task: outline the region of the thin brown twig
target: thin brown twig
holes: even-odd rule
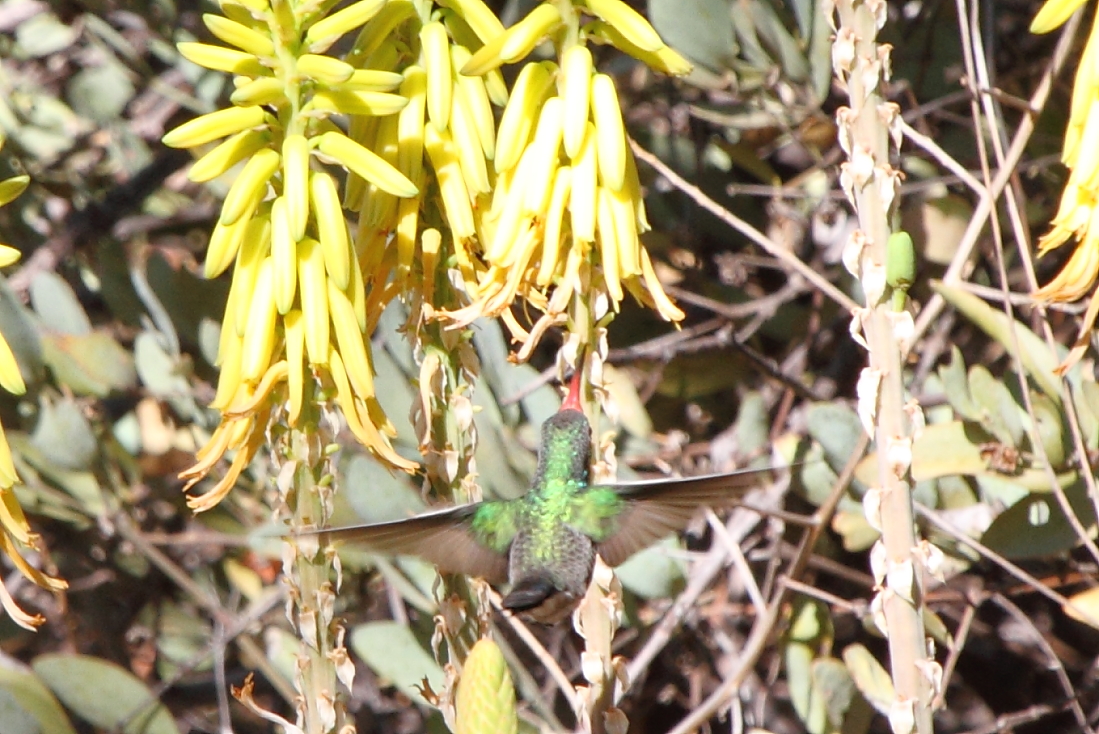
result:
[[[1068,677],[1063,664],[1040,631],[1036,627],[1027,615],[1004,595],[1000,593],[995,593],[990,597],[991,601],[999,606],[1023,628],[1029,630],[1035,643],[1047,657],[1047,669],[1053,671],[1064,693],[1081,732],[1087,730],[1087,721],[1078,699],[1078,695]]]
[[[970,548],[997,565],[1033,590],[1067,610],[1071,609],[1085,619],[1093,618],[1094,614],[1082,609],[1070,600],[1004,557],[950,524],[938,513],[926,507],[916,504],[916,512],[942,532],[947,534],[954,540]]]
[[[779,583],[766,615],[757,619],[746,643],[736,668],[710,696],[672,729],[668,734],[687,734],[699,728],[715,713],[726,704],[752,669],[762,653],[778,621],[789,590],[783,580]],[[869,444],[869,436],[863,433],[855,450],[837,479],[828,498],[813,514],[818,523],[805,532],[786,578],[798,579],[807,566],[816,543],[847,489],[858,465]]]
[[[498,633],[494,633],[493,637],[497,643],[515,679],[516,687],[523,699],[529,702],[533,708],[548,726],[554,731],[566,731],[565,727],[557,717],[552,704],[543,693],[534,677],[524,664],[508,641]]]
[[[651,632],[649,638],[628,663],[628,679],[631,687],[670,640],[672,635],[693,608],[695,602],[726,564],[728,552],[724,544],[714,544],[702,559],[692,566],[687,585]],[[756,523],[758,518],[747,516],[737,508],[730,517],[726,525],[734,542],[739,542]]]
[[[581,705],[571,681],[562,669],[556,660],[546,649],[523,621],[513,614],[503,609],[500,594],[494,590],[490,588],[489,597],[493,606],[500,611],[505,620],[517,635],[542,664],[550,675],[573,711],[579,711]]]
[[[983,184],[931,138],[921,133],[902,119],[899,124],[903,133],[908,140],[922,149],[955,175],[957,179],[979,195],[983,195],[986,189]]]
[[[1080,19],[1079,11],[1066,24],[1057,43],[1054,53],[1029,103],[1031,113],[1023,117],[1004,156],[1002,165],[978,203],[959,243],[953,259],[942,279],[946,284],[953,284],[959,281],[986,222],[992,213],[995,203],[1015,172],[1015,168],[1024,154],[1035,127],[1038,114],[1043,108],[1052,90],[1053,80],[1065,64],[1072,47]],[[915,328],[908,344],[909,348],[915,343],[938,317],[946,303],[940,294],[935,294],[927,303],[916,320]]]
[[[1004,732],[1012,732],[1023,725],[1035,722],[1045,717],[1058,714],[1070,706],[1070,702],[1066,701],[1059,704],[1037,704],[1014,713],[1000,716],[990,723],[984,726],[961,733],[964,734],[1000,734]]]
[[[135,527],[129,517],[121,513],[114,516],[114,524],[120,536],[131,543],[155,566],[185,592],[209,614],[228,628],[233,629],[237,620],[221,606],[219,600],[212,596],[166,555],[143,537],[142,533]],[[288,681],[284,679],[268,660],[265,652],[249,637],[241,636],[235,641],[241,650],[279,693],[288,704],[294,705],[296,693]]]
[[[1099,547],[1090,536],[1069,502],[1064,490],[1056,480],[1055,471],[1034,428],[1039,422],[1035,412],[1029,383],[1022,377],[1025,372],[1012,304],[1007,298],[1008,288],[1003,234],[998,216],[991,216],[990,223],[995,246],[996,264],[1004,300],[1002,306],[1009,323],[1010,350],[1015,373],[1019,375],[1024,405],[1031,422],[1031,443],[1047,475],[1055,500],[1079,539],[1095,560],[1099,563]],[[981,87],[990,88],[990,74],[979,34],[970,35],[970,28],[977,26],[977,3],[972,3],[969,24],[960,20],[966,17],[965,0],[956,0],[958,6],[959,28],[964,47],[967,51],[964,58],[969,75],[978,81]],[[1005,190],[1006,208],[1024,268],[1028,272],[1032,286],[1035,284],[1029,246],[1029,231],[1023,221],[1024,216],[1018,200],[1022,195],[1016,173],[1009,178],[1013,185]],[[979,118],[981,106],[988,126],[997,131],[990,138],[993,151],[1001,168],[1005,165],[1003,147],[1004,137],[1002,119],[991,97],[986,94],[973,101],[974,114],[978,122],[977,129],[983,129]],[[984,136],[976,136],[983,174],[987,185],[991,178],[988,163]],[[1083,472],[1094,506],[1099,512],[1099,496],[1091,472]],[[1065,408],[1074,419],[1071,396],[1062,383],[1062,393],[1066,395]],[[1055,348],[1051,331],[1047,321],[1045,328],[1047,343],[1054,354]]]
[[[810,585],[790,578],[784,578],[783,582],[790,591],[814,598],[831,606],[860,617],[865,616],[870,606],[860,599],[853,602]]]
[[[815,270],[751,225],[727,210],[707,195],[702,190],[685,180],[656,156],[645,149],[631,138],[629,142],[636,157],[649,165],[674,186],[688,196],[699,206],[712,214],[786,265],[791,271],[803,277],[847,311],[853,312],[858,306],[853,300]]]
[[[944,703],[946,694],[956,666],[969,635],[974,620],[976,616],[976,606],[970,603],[965,606],[962,618],[954,635],[946,660],[943,664],[942,683],[940,688],[932,702],[932,710],[938,710]]]

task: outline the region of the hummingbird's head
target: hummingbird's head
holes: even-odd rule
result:
[[[542,440],[539,458],[538,475],[549,480],[578,480],[587,483],[591,457],[591,432],[590,425],[583,412],[564,406],[561,410],[544,422],[542,429]]]

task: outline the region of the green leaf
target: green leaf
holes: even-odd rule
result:
[[[804,4],[812,8],[813,26],[807,56],[811,71],[812,87],[815,96],[815,100],[818,104],[827,98],[831,86],[832,76],[832,61],[831,57],[832,43],[832,30],[824,15],[817,10],[817,3],[812,0],[805,0]],[[804,3],[798,0],[799,5]],[[799,18],[804,14],[799,13]]]
[[[26,116],[25,124],[11,136],[16,139],[29,157],[36,158],[41,165],[51,164],[64,153],[73,147],[76,136],[89,132],[93,129],[89,122],[75,115],[61,100],[49,95],[35,95],[32,99],[21,100],[26,106],[21,110]]]
[[[32,663],[32,668],[65,705],[81,718],[99,728],[122,731],[126,734],[180,734],[167,708],[157,701],[141,681],[118,665],[91,656],[62,654],[47,654],[37,657]]]
[[[113,61],[97,66],[83,69],[72,76],[67,85],[68,98],[73,109],[79,114],[90,119],[104,123],[116,120],[133,97],[135,92],[134,84],[123,66]]]
[[[50,691],[29,667],[5,655],[0,655],[0,688],[17,701],[21,709],[32,716],[42,734],[76,734],[61,705]]]
[[[519,393],[525,384],[509,360],[510,351],[501,326],[497,320],[480,318],[472,326],[472,340],[481,364],[482,371],[481,378],[487,385],[497,400],[508,399]],[[505,416],[508,425],[514,425],[519,421],[518,406],[514,404],[507,406],[498,405],[498,411]]]
[[[824,734],[827,716],[824,702],[813,689],[812,666],[815,651],[811,646],[798,642],[786,644],[783,651],[787,682],[791,702],[799,718],[803,723],[806,731],[810,734]]]
[[[475,455],[480,480],[486,498],[512,499],[525,494],[529,486],[529,478],[533,473],[536,460],[516,440],[514,430],[505,425],[505,420],[495,400],[496,392],[488,390],[483,377],[478,380],[472,395],[475,410],[474,419],[478,437]]]
[[[648,16],[655,28],[666,42],[696,65],[700,65],[719,75],[733,67],[739,51],[734,32],[731,8],[728,0],[648,0]]]
[[[816,696],[822,700],[830,726],[828,731],[838,730],[844,722],[847,713],[858,695],[857,689],[846,667],[840,660],[830,657],[815,659],[811,665],[812,685]]]
[[[981,494],[980,498],[982,503],[990,503],[994,506],[1009,507],[1020,501],[1030,493],[1026,488],[1021,486],[1010,478],[991,474],[979,474],[974,477]]]
[[[810,406],[807,416],[808,431],[811,437],[823,446],[828,464],[833,470],[840,471],[850,458],[864,432],[862,425],[855,412],[845,405],[834,403],[816,403]]]
[[[1067,434],[1062,412],[1057,404],[1041,393],[1032,395],[1032,404],[1034,419],[1034,434],[1041,443],[1049,464],[1056,469],[1065,469],[1066,457],[1072,454],[1072,447],[1065,444],[1072,443]]]
[[[381,522],[406,518],[425,509],[425,505],[418,493],[406,481],[384,468],[373,458],[360,454],[350,456],[343,467],[343,493],[359,518],[358,522]]]
[[[38,326],[29,310],[23,305],[11,290],[5,279],[0,279],[0,331],[14,354],[25,382],[29,386],[41,380],[44,374],[43,350]]]
[[[973,435],[973,431],[961,421],[926,426],[913,443],[912,452],[912,476],[916,481],[954,475],[976,474],[986,471],[987,461],[983,456],[978,444],[983,442],[982,437]]]
[[[860,644],[853,644],[846,647],[842,654],[843,660],[856,686],[869,703],[881,714],[888,716],[895,697],[894,687],[889,674],[868,649]]]
[[[1091,380],[1081,380],[1078,390],[1074,394],[1074,401],[1078,412],[1086,446],[1094,451],[1099,445],[1099,384]]]
[[[184,375],[180,365],[162,345],[160,336],[156,332],[144,331],[137,335],[134,344],[134,361],[137,374],[144,386],[156,397],[171,398],[190,395],[190,383]]]
[[[880,538],[880,533],[872,527],[866,519],[864,510],[859,509],[839,509],[833,516],[831,524],[833,530],[842,537],[843,547],[849,552],[861,552],[871,547]]]
[[[31,438],[32,443],[38,448],[44,458],[56,466],[69,471],[81,471],[90,468],[98,453],[98,442],[90,424],[79,406],[70,399],[61,399],[55,402],[43,396],[41,400],[38,421]]]
[[[45,456],[26,434],[11,431],[8,435],[13,453],[36,470],[52,484],[57,486],[79,502],[84,512],[93,516],[101,516],[107,508],[103,492],[94,474],[87,471],[73,471],[59,467]]]
[[[738,452],[743,455],[751,455],[758,451],[765,450],[770,440],[770,416],[767,403],[759,391],[751,391],[742,398],[734,426],[734,435]]]
[[[943,476],[935,480],[938,497],[937,507],[946,510],[961,509],[973,506],[977,501],[976,494],[966,479],[960,476],[955,475],[951,476]]]
[[[992,376],[988,369],[981,365],[973,365],[969,371],[969,381],[970,393],[981,412],[981,424],[1003,444],[1014,447],[1020,447],[1025,434],[1020,415],[1020,408],[1003,381]]]
[[[1041,558],[1066,551],[1077,546],[1080,540],[1055,498],[1048,494],[1032,494],[998,515],[981,538],[981,542],[992,550],[1010,559]],[[1086,490],[1081,482],[1065,491],[1070,506],[1085,529],[1091,528],[1095,521],[1094,507],[1086,496]]]
[[[16,29],[17,55],[26,58],[39,58],[49,56],[67,48],[76,40],[78,33],[74,27],[61,22],[57,16],[47,12],[41,12],[19,24]]]
[[[378,676],[404,694],[421,704],[427,704],[416,688],[426,677],[433,688],[440,691],[444,678],[443,671],[414,635],[408,626],[394,621],[378,621],[357,626],[351,633],[350,641],[352,649]]]
[[[380,405],[387,416],[397,416],[406,415],[410,406],[417,397],[400,365],[392,356],[389,350],[373,349],[372,357],[376,373],[375,380],[375,388]],[[398,434],[395,440],[395,446],[402,454],[417,461],[421,460],[418,451],[418,442],[412,424],[406,420],[392,420]]]
[[[180,670],[179,666],[187,664],[206,651],[212,632],[202,616],[169,601],[160,604],[157,613],[157,671],[162,680],[169,680]],[[211,670],[212,658],[208,655],[193,669],[197,671]]]
[[[1044,341],[1023,325],[1010,319],[1002,312],[994,309],[978,297],[962,289],[945,285],[940,282],[932,282],[932,288],[971,321],[1011,352],[1014,348],[1013,331],[1019,342],[1020,357],[1023,367],[1044,393],[1059,404],[1061,400],[1060,381],[1054,371],[1059,363],[1059,355],[1052,354]]]
[[[50,271],[43,271],[36,275],[30,285],[30,300],[32,307],[39,317],[44,327],[54,332],[76,336],[89,335],[92,331],[92,325],[86,313],[69,284],[61,277]]]
[[[75,394],[105,397],[114,391],[121,391],[136,385],[137,374],[131,354],[109,335],[103,332],[94,332],[83,336],[73,336],[62,334],[45,334],[43,340],[45,361],[58,381],[70,388]]]
[[[950,363],[939,366],[938,373],[948,401],[956,413],[962,417],[974,421],[979,421],[981,417],[980,408],[974,401],[970,393],[969,376],[960,350],[956,345],[952,347]]]
[[[0,722],[2,722],[4,734],[42,734],[43,730],[35,719],[20,703],[19,699],[0,685]]]
[[[197,343],[200,324],[206,319],[221,320],[227,299],[229,284],[229,278],[207,280],[170,261],[159,251],[154,250],[147,261],[145,274],[148,285],[167,313],[181,342],[185,344]],[[125,278],[127,291],[133,292],[132,277],[127,269],[113,277],[117,279]],[[140,309],[135,315],[139,323],[147,317],[148,306],[140,303]],[[165,331],[167,327],[158,324],[158,330]],[[104,292],[105,299],[110,295]]]
[[[679,542],[673,537],[669,537],[656,544],[634,555],[616,569],[616,574],[624,587],[640,597],[648,599],[672,598],[683,588],[685,565],[683,560],[672,555],[668,550],[679,550]]]
[[[838,477],[837,472],[832,469],[824,459],[824,449],[817,443],[812,443],[804,456],[796,456],[805,463],[796,469],[800,485],[807,500],[815,506],[819,506],[825,502],[830,495]]]
[[[760,39],[769,50],[784,74],[788,79],[797,82],[807,81],[809,74],[809,65],[799,45],[769,2],[756,1],[747,5],[753,17],[756,31]]]

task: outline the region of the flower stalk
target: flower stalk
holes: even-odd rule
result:
[[[878,591],[872,603],[876,622],[889,641],[890,668],[896,694],[888,715],[894,734],[928,734],[932,731],[931,698],[942,672],[930,654],[922,619],[925,564],[915,529],[910,470],[913,438],[923,419],[916,404],[906,401],[903,371],[906,336],[912,332],[912,315],[903,309],[904,295],[912,273],[899,274],[897,258],[911,262],[902,248],[904,237],[892,237],[895,252],[891,253],[891,223],[900,175],[891,162],[899,148],[899,108],[882,96],[881,85],[889,79],[891,47],[876,40],[888,14],[885,0],[836,0],[827,15],[835,22],[833,62],[836,75],[847,94],[849,105],[837,111],[840,143],[848,158],[841,166],[841,184],[858,217],[858,227],[844,250],[844,264],[860,281],[866,301],[855,313],[852,331],[868,351],[868,362],[858,381],[858,410],[865,428],[875,440],[880,458],[878,486],[868,491],[863,503],[870,523],[882,533],[871,554]],[[902,294],[894,303],[895,290]]]
[[[340,586],[341,571],[335,547],[331,544],[298,540],[284,545],[284,582],[288,588],[287,614],[301,641],[295,671],[294,684],[297,691],[297,726],[306,734],[333,732],[350,734],[355,730],[346,710],[346,697],[353,683],[354,669],[343,642],[346,630],[341,620],[334,615],[336,594]],[[330,459],[331,436],[320,421],[307,430],[292,428],[279,431],[273,446],[280,469],[277,484],[289,526],[296,528],[325,526],[331,511],[334,481]]]

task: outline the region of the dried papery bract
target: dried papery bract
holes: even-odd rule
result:
[[[624,689],[628,684],[621,658],[616,658],[612,652],[612,639],[620,625],[623,612],[621,585],[611,568],[599,560],[596,564],[588,591],[574,615],[574,626],[585,641],[585,648],[581,655],[581,672],[587,684],[577,687],[578,698],[582,706],[579,716],[584,730],[596,734],[625,734],[629,726],[624,713],[613,705],[616,694],[616,686]]]
[[[905,335],[911,332],[911,315],[903,307],[903,298],[894,300],[894,289],[907,288],[912,276],[896,263],[890,264],[890,224],[900,177],[892,162],[899,146],[899,108],[884,98],[880,87],[890,78],[890,47],[875,40],[888,15],[885,0],[837,0],[825,9],[834,22],[833,68],[848,97],[848,105],[837,110],[838,135],[847,160],[841,164],[840,182],[858,217],[858,228],[853,234],[842,259],[860,281],[867,302],[853,314],[852,334],[868,350],[868,362],[858,381],[858,412],[864,426],[876,442],[879,456],[879,485],[869,491],[866,506],[870,523],[882,532],[875,553],[881,560],[876,577],[875,618],[889,642],[890,663],[896,696],[890,708],[889,720],[894,734],[930,734],[932,727],[930,703],[939,668],[928,652],[929,644],[922,623],[924,563],[917,549],[910,479],[911,449],[915,422],[908,418],[903,377]]]

